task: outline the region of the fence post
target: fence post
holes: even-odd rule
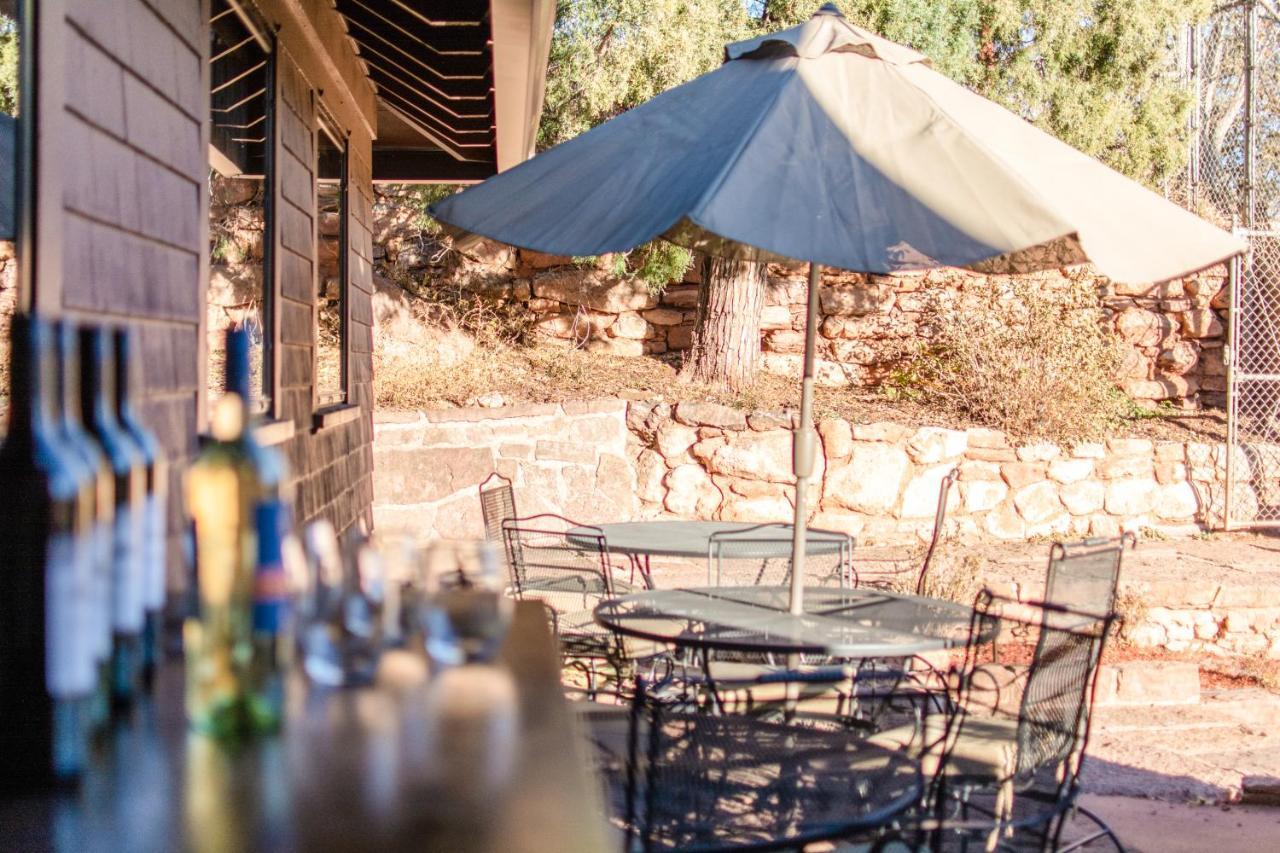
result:
[[[1223,500],[1223,530],[1232,530],[1232,513],[1235,488],[1234,452],[1238,438],[1237,433],[1237,396],[1235,392],[1235,350],[1239,328],[1240,285],[1242,257],[1238,254],[1229,260],[1228,270],[1229,313],[1223,354],[1226,372],[1228,427],[1225,448],[1225,490]]]
[[[1246,33],[1244,83],[1245,100],[1244,131],[1244,184],[1242,198],[1242,223],[1245,228],[1251,229],[1255,228],[1256,196],[1256,100],[1255,75],[1257,23],[1257,3],[1250,1],[1246,9]]]
[[[1201,69],[1201,26],[1190,23],[1187,27],[1187,54],[1189,74],[1193,96],[1189,119],[1190,151],[1187,170],[1188,204],[1191,210],[1195,211],[1201,164],[1201,100],[1202,92]]]

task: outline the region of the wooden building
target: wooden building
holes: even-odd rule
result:
[[[261,339],[261,440],[279,447],[288,460],[300,520],[327,516],[341,529],[369,516],[372,493],[372,330],[371,209],[374,181],[461,182],[482,179],[532,153],[554,14],[554,0],[21,0],[4,4],[24,21],[34,67],[23,116],[36,141],[20,155],[30,178],[20,212],[21,303],[43,313],[137,327],[142,348],[142,412],[173,460],[171,547],[176,558],[181,526],[178,480],[206,425],[209,384],[217,385],[207,310],[211,274],[210,183],[226,175],[259,182],[261,215],[260,294],[250,301]],[[333,321],[324,338],[335,349],[326,388],[320,388],[322,311]]]

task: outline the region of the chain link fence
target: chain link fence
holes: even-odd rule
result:
[[[1229,318],[1228,435],[1225,451],[1226,487],[1223,502],[1215,501],[1211,514],[1229,526],[1280,525],[1280,7],[1275,0],[1242,0],[1219,6],[1202,25],[1189,28],[1183,37],[1183,73],[1192,95],[1189,156],[1185,176],[1170,189],[1170,196],[1207,220],[1247,236],[1250,253],[1235,265]]]

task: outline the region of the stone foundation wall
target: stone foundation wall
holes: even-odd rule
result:
[[[374,481],[374,519],[377,530],[408,531],[423,537],[476,538],[484,534],[476,486],[495,471],[513,480],[518,512],[523,515],[551,512],[589,521],[621,521],[637,516],[635,473],[628,444],[625,401],[609,401],[446,410],[404,414],[375,414]]]
[[[521,513],[555,512],[586,521],[611,521],[660,516],[748,521],[788,521],[792,518],[791,415],[743,411],[711,404],[659,404],[606,400],[592,402],[444,410],[406,414],[379,413],[375,431],[375,519],[380,527],[411,528],[424,535],[475,536],[481,531],[475,487],[494,470],[514,480]],[[1190,535],[1216,523],[1225,475],[1225,455],[1221,445],[1122,439],[1064,447],[1048,444],[1014,446],[1004,433],[983,429],[964,430],[828,420],[819,424],[820,450],[814,481],[814,525],[850,532],[861,544],[894,544],[926,539],[931,533],[940,480],[955,467],[960,477],[949,498],[948,533],[969,541],[1113,535],[1122,530],[1145,530],[1167,535]]]
[[[821,452],[815,473],[815,525],[849,532],[868,545],[929,538],[942,479],[951,469],[959,469],[959,481],[950,494],[947,523],[951,534],[970,540],[1021,540],[1034,537],[1115,535],[1122,530],[1149,530],[1168,535],[1191,535],[1213,522],[1220,503],[1226,460],[1220,445],[1121,439],[1063,447],[1051,444],[1013,445],[1005,433],[984,429],[964,430],[828,420],[820,423]],[[635,462],[642,513],[763,522],[789,519],[792,511],[789,419],[706,404],[631,404],[627,421],[637,441]]]

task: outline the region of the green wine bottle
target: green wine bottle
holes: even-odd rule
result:
[[[251,671],[253,660],[252,608],[257,548],[255,514],[258,504],[278,493],[282,463],[255,443],[249,424],[249,333],[238,327],[227,331],[226,393],[215,403],[211,418],[211,435],[188,470],[185,485],[187,508],[194,526],[196,576],[199,596],[199,619],[184,626],[188,718],[195,729],[222,739],[237,739],[256,731],[251,699]]]

